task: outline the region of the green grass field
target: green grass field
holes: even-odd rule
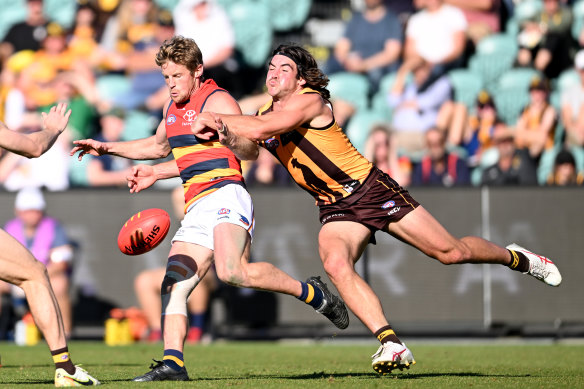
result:
[[[99,342],[71,342],[70,348],[75,363],[80,363],[104,384],[117,388],[143,386],[150,388],[192,387],[201,388],[379,388],[480,388],[485,387],[508,388],[584,388],[584,344],[503,344],[497,341],[466,344],[455,342],[426,343],[413,341],[408,344],[418,362],[411,370],[397,373],[391,376],[380,377],[371,369],[369,356],[377,350],[375,343],[351,344],[343,342],[299,343],[245,342],[226,343],[218,342],[203,346],[186,346],[185,357],[191,381],[186,383],[167,382],[142,384],[127,381],[147,371],[152,357],[161,358],[162,344],[138,344],[127,346],[109,347]],[[20,347],[10,343],[0,343],[0,352],[3,366],[0,370],[0,386],[4,388],[53,387],[53,371],[46,345]]]

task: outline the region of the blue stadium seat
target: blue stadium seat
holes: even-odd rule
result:
[[[499,157],[499,153],[496,147],[492,147],[483,151],[479,160],[479,164],[473,170],[471,174],[471,182],[473,186],[480,186],[482,178],[483,171],[487,168],[493,165],[498,161]]]
[[[371,109],[377,112],[384,113],[388,121],[391,119],[392,112],[390,107],[388,106],[387,99],[389,93],[392,88],[395,81],[396,76],[396,72],[393,72],[386,75],[382,78],[380,82],[378,91],[372,96],[371,103]],[[411,75],[408,75],[408,80],[411,79]]]
[[[366,109],[368,105],[368,96],[370,84],[366,76],[359,74],[347,72],[339,72],[329,76],[329,81],[328,88],[331,94],[331,100],[337,98],[348,102],[355,106],[357,110]]]
[[[529,93],[527,90],[515,89],[500,89],[493,95],[498,115],[507,125],[515,125],[523,109],[525,108],[529,101]]]
[[[467,108],[471,108],[475,104],[478,93],[483,89],[483,81],[481,75],[467,69],[456,69],[449,72],[448,76],[451,82],[454,92],[454,97],[455,101],[465,104]]]
[[[175,8],[179,1],[180,0],[154,0],[155,4],[160,8],[165,9],[171,11]]]
[[[543,0],[523,0],[515,4],[514,11],[514,18],[520,23],[528,19],[531,19],[541,12],[543,8]]]
[[[82,187],[89,186],[89,182],[87,170],[87,167],[91,158],[90,156],[86,156],[79,162],[76,157],[69,165],[69,179],[71,186],[76,187]]]
[[[246,64],[253,67],[260,67],[264,65],[272,48],[273,33],[271,25],[269,12],[266,6],[261,3],[248,0],[242,0],[229,5],[226,9],[232,23],[235,33],[236,43],[236,47],[240,52]]]
[[[288,0],[260,0],[269,10],[271,25],[275,31],[287,31],[296,28],[301,27],[306,20],[312,5],[312,0],[296,0],[292,1]]]
[[[345,129],[345,133],[353,145],[362,153],[364,153],[366,140],[373,126],[377,124],[383,123],[387,124],[387,120],[384,114],[382,113],[368,109],[359,111],[353,115]]]
[[[555,88],[560,94],[568,88],[572,86],[572,85],[576,85],[580,84],[580,77],[579,72],[572,68],[564,71],[559,75],[555,83]]]
[[[540,72],[534,69],[528,68],[514,68],[507,71],[501,75],[496,86],[497,90],[504,89],[520,89],[523,91],[529,91],[529,85],[533,78],[537,76],[541,76]]]

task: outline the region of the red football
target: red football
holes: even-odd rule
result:
[[[169,231],[170,225],[170,218],[167,212],[161,209],[151,208],[139,212],[131,217],[125,222],[120,231],[118,237],[118,246],[121,252],[127,255],[137,255],[145,253],[153,249],[163,241]]]

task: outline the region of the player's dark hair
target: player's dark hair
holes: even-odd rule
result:
[[[193,39],[177,35],[163,42],[156,56],[155,60],[157,65],[160,66],[169,61],[185,66],[191,73],[195,72],[199,65],[203,64],[203,60],[201,50]]]
[[[273,51],[272,56],[279,55],[283,55],[294,61],[297,66],[298,71],[297,75],[297,79],[303,78],[306,82],[306,86],[320,92],[323,98],[328,99],[330,98],[330,93],[326,87],[329,81],[328,77],[319,69],[316,61],[312,55],[305,49],[300,46],[292,44],[281,44]]]

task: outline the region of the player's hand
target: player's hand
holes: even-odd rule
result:
[[[220,120],[218,116],[211,112],[204,112],[199,114],[195,120],[191,125],[191,129],[193,134],[198,138],[205,140],[209,140],[217,134],[217,130],[222,127],[218,124],[217,120]]]
[[[43,128],[48,131],[60,133],[65,129],[68,123],[71,113],[71,109],[67,110],[67,103],[59,103],[51,108],[48,114],[44,112],[41,114],[43,122]]]
[[[87,139],[83,140],[78,140],[72,141],[75,145],[70,152],[71,157],[72,156],[79,151],[78,160],[81,161],[84,155],[89,154],[95,156],[100,156],[108,153],[109,149],[106,143],[97,141],[92,139]]]
[[[132,167],[131,175],[127,176],[128,186],[130,189],[130,193],[137,193],[153,185],[157,180],[155,172],[153,166],[149,165],[140,164]]]

